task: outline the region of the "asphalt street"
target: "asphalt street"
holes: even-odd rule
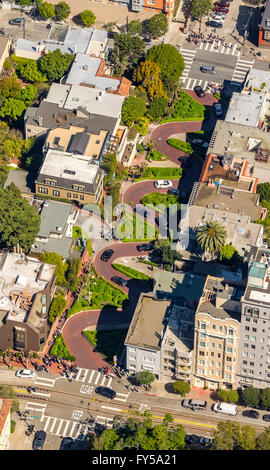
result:
[[[201,79],[216,82],[221,82],[224,80],[232,80],[233,75],[236,64],[238,58],[235,56],[223,54],[219,54],[215,52],[210,52],[198,49],[197,50],[193,62],[190,69],[189,76],[195,79]],[[200,69],[204,65],[210,65],[214,66],[216,70],[215,74],[202,73]]]

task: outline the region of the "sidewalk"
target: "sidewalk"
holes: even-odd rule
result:
[[[203,400],[207,401],[210,406],[216,402],[215,395],[215,391],[211,390],[212,389],[205,390],[202,388],[195,387],[191,387],[190,393],[184,397],[190,399],[196,399]],[[182,399],[181,395],[177,395],[166,390],[166,386],[171,382],[165,381],[156,380],[152,385],[149,393],[163,397],[172,398],[179,397],[180,401]]]

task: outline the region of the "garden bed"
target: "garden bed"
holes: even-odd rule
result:
[[[178,207],[178,211],[181,207],[178,197],[174,195],[161,193],[151,193],[144,196],[143,197],[141,201],[144,205],[161,213],[162,213],[166,212],[159,209],[156,207],[160,204],[161,204],[165,206],[167,208],[171,205],[176,203]]]
[[[150,278],[149,276],[134,269],[127,266],[122,265],[117,263],[113,263],[112,265],[114,269],[131,278],[135,279],[144,280],[148,281]]]
[[[169,145],[176,149],[185,153],[186,154],[190,155],[193,153],[193,149],[190,143],[183,141],[179,139],[173,138],[169,138],[167,141],[168,145]]]
[[[181,90],[178,98],[172,105],[169,109],[167,115],[161,122],[161,124],[167,122],[173,121],[192,120],[203,120],[205,117],[205,112],[206,108],[200,103],[185,92]]]
[[[117,224],[114,228],[114,235],[118,240],[122,240],[124,242],[145,241],[149,241],[158,237],[158,231],[153,224],[151,225],[144,221],[140,218],[135,216],[134,214],[126,213],[124,216]]]
[[[116,329],[118,330],[98,331],[83,331],[83,335],[104,358],[108,362],[112,364],[114,355],[120,356],[123,348],[128,329]]]
[[[77,359],[73,356],[72,357],[66,345],[62,335],[61,334],[57,336],[57,337],[54,344],[50,350],[50,354],[58,357],[62,359],[69,360],[73,362]]]
[[[180,179],[182,175],[182,169],[173,167],[174,168],[164,167],[145,167],[141,176],[135,179],[135,183],[137,181],[151,179]]]

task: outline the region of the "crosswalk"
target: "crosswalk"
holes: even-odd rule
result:
[[[40,420],[43,430],[48,433],[58,436],[65,437],[71,437],[74,439],[82,438],[87,435],[87,433],[93,428],[86,424],[79,423],[78,421],[74,421],[60,418],[51,416],[44,415]]]
[[[37,377],[34,383],[35,385],[39,386],[50,387],[54,387],[55,381],[55,379],[52,379],[44,377]]]
[[[43,416],[45,412],[47,405],[47,403],[41,403],[29,401],[26,403],[25,410],[25,411],[29,411],[30,415],[35,415],[35,417],[37,413],[37,418],[41,417],[40,416],[39,414],[40,412],[42,417]]]
[[[188,75],[192,64],[195,56],[196,54],[196,50],[191,50],[182,48],[181,47],[180,52],[184,59],[185,67],[182,74],[182,78],[186,78]]]
[[[188,76],[195,56],[196,54],[196,50],[192,50],[181,48],[180,51],[183,57],[184,57],[185,65],[180,81],[185,89],[187,89],[191,90],[196,86],[200,86],[205,90],[208,84],[207,80],[189,78]],[[215,83],[216,87],[222,83],[216,82]],[[214,82],[210,82],[213,83],[214,85]]]
[[[245,79],[247,73],[252,67],[255,61],[253,60],[246,60],[238,58],[237,64],[236,64],[234,72],[232,79],[232,81],[243,82]]]
[[[108,377],[104,374],[96,370],[87,369],[83,368],[78,368],[78,373],[76,374],[76,378],[73,380],[78,381],[87,384],[91,384],[96,386],[98,385],[108,387],[110,387],[113,380],[113,378],[112,377]]]
[[[236,44],[228,43],[227,42],[227,47],[225,47],[223,42],[219,40],[214,40],[212,44],[208,42],[204,43],[200,43],[198,49],[203,50],[210,52],[214,52],[223,54],[236,56],[240,57],[241,53],[241,47]]]

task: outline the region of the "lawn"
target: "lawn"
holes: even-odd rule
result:
[[[140,176],[140,177],[135,179],[135,181],[138,181],[146,179],[180,179],[182,174],[182,169],[180,168],[158,167],[143,167],[143,172]]]
[[[74,360],[76,360],[74,356],[71,356],[65,343],[62,335],[60,334],[55,340],[55,342],[51,349],[50,350],[50,354],[66,360],[76,361]]]
[[[124,343],[127,333],[128,329],[118,329],[120,330],[96,331],[97,330],[91,331],[84,331],[83,333],[86,338],[91,342],[93,346],[98,352],[102,354],[102,355],[106,361],[112,364],[114,355],[120,356]]]
[[[171,121],[192,120],[203,120],[205,116],[205,107],[200,103],[185,92],[182,89],[179,94],[179,98],[175,101],[169,109],[167,114],[160,124]]]
[[[117,263],[113,263],[112,265],[114,269],[115,269],[123,274],[127,275],[129,277],[134,279],[145,280],[149,280],[150,278],[149,276],[134,269],[127,266],[122,265]]]
[[[126,213],[116,225],[114,228],[114,235],[117,239],[125,242],[140,241],[145,241],[154,239],[158,236],[158,232],[154,225],[147,224],[143,219],[135,216],[134,214]]]
[[[179,200],[177,196],[164,193],[151,193],[144,196],[143,197],[141,201],[144,205],[154,209],[158,212],[162,213],[166,212],[164,211],[160,208],[160,209],[155,208],[160,204],[164,205],[167,209],[170,205],[175,204],[177,204],[179,210],[181,206],[179,203]]]

